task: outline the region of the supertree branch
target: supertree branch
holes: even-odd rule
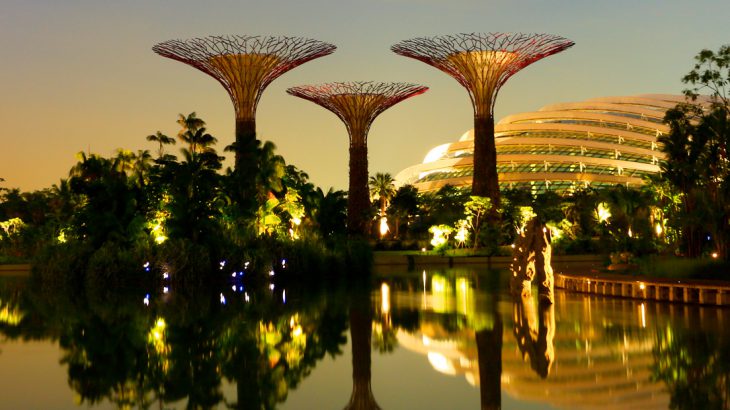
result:
[[[419,85],[404,83],[346,82],[348,83],[330,83],[319,85],[308,85],[290,88],[286,91],[292,95],[314,102],[337,115],[345,124],[349,134],[351,145],[366,144],[370,126],[377,116],[390,107],[408,98],[425,92],[428,88]]]
[[[530,64],[572,46],[574,42],[559,36],[546,34],[502,33],[472,33],[430,37],[425,37],[405,40],[392,46],[391,50],[397,54],[419,60],[440,69],[454,78],[467,89],[472,100],[476,116],[492,115],[495,97],[503,84],[514,74]]]
[[[287,90],[289,94],[311,101],[333,112],[345,123],[350,138],[349,155],[348,230],[351,235],[363,236],[367,234],[368,212],[370,204],[368,186],[367,136],[371,124],[378,115],[395,104],[408,98],[425,92],[428,88],[418,85],[403,83],[349,82],[294,87]]]
[[[170,40],[153,46],[153,51],[162,56],[186,63],[213,77],[220,82],[230,95],[234,105],[237,119],[254,119],[257,105],[263,91],[271,82],[286,72],[310,60],[330,54],[337,48],[333,45],[316,40],[298,37],[274,36],[223,35],[181,40]]]

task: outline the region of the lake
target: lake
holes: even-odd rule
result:
[[[0,409],[150,408],[409,409],[457,409],[504,408],[522,409],[727,408],[730,402],[730,313],[727,309],[610,298],[557,291],[554,305],[538,305],[537,298],[513,299],[506,290],[505,274],[473,266],[455,269],[433,268],[375,273],[369,286],[261,284],[255,288],[234,282],[198,289],[61,289],[31,282],[24,278],[0,278]]]

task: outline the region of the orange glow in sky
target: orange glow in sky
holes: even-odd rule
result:
[[[228,95],[215,80],[189,66],[155,55],[150,48],[162,40],[219,34],[297,35],[334,43],[339,49],[332,55],[301,65],[270,84],[259,103],[257,119],[259,139],[273,141],[286,160],[307,172],[315,185],[344,189],[347,185],[347,133],[341,122],[329,112],[284,92],[290,86],[338,81],[402,81],[430,86],[430,92],[391,108],[376,120],[369,135],[370,172],[396,172],[421,161],[430,148],[457,138],[472,126],[472,109],[466,91],[450,77],[425,64],[393,54],[388,47],[406,38],[463,32],[492,31],[547,32],[575,40],[575,47],[532,65],[510,79],[501,91],[495,109],[497,119],[512,113],[533,110],[550,103],[581,100],[600,96],[682,92],[681,77],[692,68],[694,54],[707,47],[714,50],[730,40],[730,1],[704,0],[693,2],[650,0],[642,2],[619,0],[609,2],[472,0],[402,0],[222,1],[210,3],[195,1],[132,0],[121,2],[34,0],[7,0],[0,11],[0,117],[2,121],[0,160],[0,186],[33,190],[50,186],[66,175],[80,150],[111,156],[118,147],[134,150],[156,148],[144,138],[158,130],[168,135],[177,134],[176,114],[195,112],[208,123],[208,130],[219,139],[218,151],[233,141],[234,111]]]

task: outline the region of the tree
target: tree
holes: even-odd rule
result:
[[[158,154],[158,159],[162,159],[165,154],[164,149],[164,145],[175,145],[175,139],[163,134],[159,130],[154,134],[149,135],[145,138],[149,141],[159,143]]]
[[[394,238],[400,238],[401,225],[405,224],[407,228],[409,222],[418,214],[419,208],[420,200],[417,188],[412,185],[404,185],[397,190],[391,200],[387,212],[388,216],[392,219],[395,228],[394,233]]]
[[[377,173],[369,178],[369,185],[371,198],[379,200],[380,210],[380,215],[381,217],[385,216],[388,204],[391,198],[395,195],[396,191],[393,177],[388,173]]]
[[[484,221],[486,217],[491,210],[493,205],[490,198],[478,196],[471,196],[469,201],[466,202],[464,206],[467,224],[473,233],[473,248],[476,249],[479,244],[479,235]]]
[[[700,255],[705,231],[713,232],[716,246],[724,258],[729,258],[730,238],[727,234],[730,220],[730,208],[727,204],[730,197],[730,168],[728,162],[728,143],[730,139],[730,62],[730,45],[724,45],[716,52],[704,49],[695,57],[696,63],[693,68],[682,80],[689,88],[683,91],[688,98],[688,103],[679,104],[673,109],[666,112],[665,121],[670,127],[670,133],[657,139],[663,144],[662,149],[666,155],[666,160],[662,164],[662,173],[682,198],[682,209],[680,224],[684,248],[688,256],[695,257]],[[710,92],[709,97],[701,97],[700,92]]]
[[[312,216],[318,227],[320,235],[325,239],[333,239],[338,236],[346,234],[345,223],[347,219],[347,192],[331,188],[325,193],[318,187],[315,192],[315,196],[314,205],[312,209]]]

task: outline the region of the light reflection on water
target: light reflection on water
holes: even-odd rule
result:
[[[557,292],[555,305],[537,305],[537,299],[514,299],[500,290],[507,287],[484,269],[429,269],[401,274],[376,275],[371,292],[340,290],[316,291],[292,288],[271,290],[237,292],[228,285],[197,294],[180,295],[176,290],[160,297],[120,296],[114,300],[98,295],[67,295],[28,289],[20,282],[0,281],[0,385],[4,385],[1,408],[75,408],[77,402],[97,408],[161,406],[166,408],[207,407],[311,409],[316,408],[626,408],[727,408],[730,389],[730,338],[724,325],[730,312],[718,308],[664,304]],[[46,389],[46,401],[27,393],[41,385]]]

